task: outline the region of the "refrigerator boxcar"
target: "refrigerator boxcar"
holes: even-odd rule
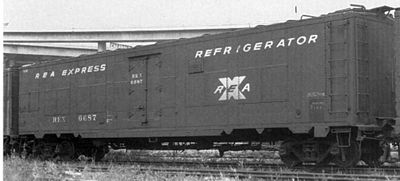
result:
[[[35,156],[69,159],[79,154],[94,155],[97,160],[104,156],[108,148],[179,149],[219,149],[221,153],[228,150],[260,149],[262,142],[284,141],[280,144],[281,160],[290,167],[307,162],[322,164],[332,162],[344,167],[355,165],[360,159],[374,165],[381,163],[388,156],[387,145],[399,131],[395,121],[394,56],[394,19],[380,12],[390,10],[387,6],[371,10],[355,9],[336,12],[313,18],[247,29],[214,35],[210,35],[103,53],[26,66],[19,69],[19,107],[17,119],[13,119],[18,126],[18,145],[26,145],[24,149]],[[238,146],[235,142],[245,143]]]

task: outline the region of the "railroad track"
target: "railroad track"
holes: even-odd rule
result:
[[[293,168],[292,169],[288,168],[282,164],[265,163],[253,162],[203,162],[175,161],[127,161],[125,162],[100,162],[100,164],[106,165],[112,163],[112,164],[127,165],[132,165],[149,166],[170,167],[193,168],[201,168],[224,169],[244,169],[258,171],[279,171],[283,169],[287,170],[300,171],[304,171],[318,173],[344,173],[348,174],[381,173],[387,175],[400,175],[400,167],[388,166],[381,167],[377,168],[375,167],[361,166],[349,168],[341,168],[336,166],[332,166],[318,167],[314,165],[305,165]]]
[[[255,178],[271,180],[291,180],[295,179],[300,180],[396,180],[400,180],[400,167],[389,167],[373,168],[365,166],[343,169],[335,166],[323,167],[317,167],[313,165],[305,165],[291,169],[284,166],[281,162],[277,164],[257,162],[251,162],[252,159],[246,159],[239,161],[235,158],[228,161],[221,162],[209,161],[194,161],[188,156],[184,156],[185,160],[178,157],[172,157],[179,159],[174,159],[163,157],[167,160],[159,159],[146,159],[122,161],[106,161],[93,163],[83,162],[69,162],[65,164],[57,164],[59,168],[66,178],[75,178],[69,180],[80,180],[79,175],[89,172],[102,173],[115,172],[114,168],[119,168],[140,174],[145,174],[150,172],[154,172],[168,176],[180,175],[181,176],[216,177],[247,178]]]
[[[143,173],[150,171],[168,175],[185,175],[190,176],[213,177],[221,176],[239,178],[255,178],[277,180],[285,180],[290,178],[307,179],[317,180],[322,178],[331,180],[392,180],[396,179],[400,180],[400,167],[387,167],[376,168],[365,166],[350,168],[345,169],[333,166],[325,167],[317,167],[314,165],[305,165],[291,169],[287,168],[280,162],[269,163],[259,162],[252,162],[252,158],[248,159],[242,156],[238,157],[229,157],[223,161],[205,161],[209,159],[201,159],[197,156],[192,157],[187,155],[183,157],[178,156],[166,157],[150,156],[157,159],[141,159],[146,158],[144,154],[139,160],[115,161],[106,161],[89,164],[86,162],[69,162],[70,167],[65,169],[67,173],[75,173],[90,172],[109,172],[111,168],[116,166],[128,168],[134,166],[133,171]]]
[[[282,170],[278,171],[268,170],[257,171],[244,169],[208,169],[202,168],[198,169],[190,168],[173,168],[157,167],[151,166],[153,167],[128,167],[125,169],[138,174],[146,174],[150,172],[156,173],[160,175],[170,176],[172,177],[177,175],[182,176],[191,176],[205,178],[218,178],[223,177],[243,179],[247,179],[251,178],[253,179],[276,180],[350,180],[360,180],[364,181],[375,180],[400,180],[400,176],[398,174],[394,175],[380,174],[373,174],[369,173],[365,174],[333,173],[327,173],[302,171],[298,171]],[[77,166],[75,167],[71,166],[67,168],[60,167],[60,169],[65,169],[65,175],[67,178],[69,174],[70,175],[79,180],[79,177],[75,177],[80,173],[85,172],[102,172],[106,174],[110,171],[110,167],[92,166]]]
[[[195,169],[167,169],[163,168],[159,169],[154,169],[154,167],[151,171],[160,173],[171,174],[184,174],[188,176],[200,176],[205,177],[209,176],[216,177],[222,176],[226,177],[241,178],[256,178],[270,180],[294,180],[292,179],[301,180],[305,180],[303,179],[312,180],[372,180],[391,180],[400,179],[400,176],[393,175],[389,176],[385,175],[358,174],[344,174],[322,173],[299,172],[283,171],[278,172],[274,171],[260,171],[238,170],[231,170]]]
[[[129,159],[121,159],[109,160],[113,163],[130,165],[135,164],[149,166],[147,165],[186,167],[196,167],[221,169],[228,168],[248,168],[256,170],[267,169],[286,168],[278,156],[275,156],[274,151],[269,151],[262,154],[251,155],[235,154],[228,154],[223,157],[219,157],[212,154],[204,155],[200,155],[196,154],[192,155],[179,154],[179,153],[165,155],[165,153],[161,154],[137,154]],[[314,165],[305,165],[294,168],[297,170],[305,170],[315,172],[315,171],[332,173],[336,172],[347,173],[373,173],[378,172],[386,174],[400,174],[400,168],[398,163],[397,166],[385,166],[377,168],[366,166],[359,166],[357,167],[344,169],[334,166],[317,167]],[[101,163],[107,164],[111,162],[102,162]],[[261,158],[255,156],[263,156]]]

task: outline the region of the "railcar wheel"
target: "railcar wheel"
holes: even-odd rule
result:
[[[318,166],[328,166],[330,162],[331,163],[333,161],[334,157],[333,156],[329,154],[330,155],[325,156],[327,157],[325,158],[320,162],[315,164]]]
[[[397,151],[398,155],[397,159],[398,157],[398,161],[400,161],[400,141],[396,141],[398,142],[395,142],[396,147],[397,145]]]
[[[292,139],[290,139],[285,141],[280,145],[279,154],[282,161],[287,167],[293,167],[298,166],[302,164],[301,160],[291,151],[292,147],[295,143],[296,141]]]
[[[322,139],[316,139],[314,138],[310,140],[312,140],[316,142],[316,146],[315,150],[316,154],[314,158],[316,159],[316,160],[315,164],[318,166],[327,166],[332,162],[334,158],[332,154],[330,152],[332,148],[333,148],[335,144],[331,141],[326,139],[320,140]],[[303,148],[304,150],[304,147]]]
[[[20,157],[26,159],[30,158],[32,155],[34,151],[34,146],[35,146],[33,141],[26,141],[22,142],[22,147],[18,146],[20,147],[19,149]]]
[[[107,146],[99,146],[101,147],[97,147],[96,146],[95,151],[93,155],[95,162],[101,161],[101,160],[105,155],[105,154],[109,152],[109,150]]]
[[[364,162],[370,166],[377,167],[381,166],[384,163],[380,161],[380,158],[384,153],[383,149],[380,144],[378,140],[366,140],[362,142],[361,146],[362,150],[362,154],[361,158]]]
[[[339,149],[339,153],[335,155],[334,156],[333,161],[337,166],[345,168],[348,167],[355,166],[358,162],[360,159],[361,154],[360,151],[359,146],[361,145],[356,141],[353,140],[349,143],[351,143],[349,147],[341,147],[337,149]]]
[[[39,159],[42,160],[50,160],[54,158],[56,154],[55,155],[55,150],[54,146],[48,143],[42,142],[38,142],[40,143],[35,144],[33,154],[34,157]]]
[[[75,147],[73,143],[68,141],[63,141],[59,144],[58,144],[56,149],[57,155],[62,161],[69,161],[73,159],[75,155]]]
[[[11,155],[11,149],[10,138],[8,137],[4,137],[6,138],[3,138],[4,149],[3,152],[3,156],[7,156]]]
[[[11,148],[11,153],[17,153],[15,154],[19,155],[19,157],[23,157],[22,152],[23,154],[23,146],[22,146],[17,142],[13,142],[15,143],[10,143],[11,145],[10,144]]]

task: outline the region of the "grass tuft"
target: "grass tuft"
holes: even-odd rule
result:
[[[176,181],[191,180],[195,181],[200,180],[231,180],[231,178],[226,178],[222,175],[219,177],[212,176],[208,177],[203,177],[187,176],[183,174],[176,174],[160,173],[149,170],[145,172],[141,172],[140,166],[125,166],[113,164],[108,165],[108,172],[93,172],[90,168],[91,164],[80,165],[83,163],[58,163],[46,161],[38,161],[26,159],[23,159],[17,156],[4,157],[4,170],[3,180],[12,181],[25,181],[48,180],[71,180],[94,181],[109,181],[152,180],[171,180]],[[85,168],[78,172],[75,168],[76,164]]]

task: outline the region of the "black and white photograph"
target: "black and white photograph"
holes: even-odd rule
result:
[[[392,0],[142,0],[1,0],[0,5],[1,12],[0,56],[3,60],[0,84],[3,88],[0,128],[3,133],[0,177],[5,181],[162,181],[251,181],[255,180],[292,181],[326,180],[367,181],[400,181],[400,0]]]

